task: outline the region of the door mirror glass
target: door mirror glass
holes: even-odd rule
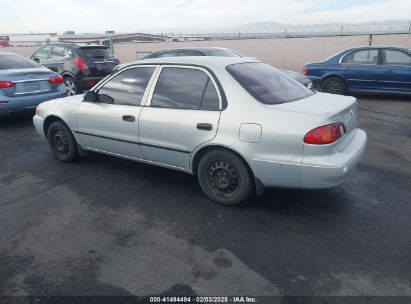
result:
[[[87,101],[93,102],[97,102],[98,100],[98,95],[93,91],[87,91],[84,96],[84,99]]]

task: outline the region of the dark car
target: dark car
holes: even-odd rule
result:
[[[142,60],[147,59],[166,57],[189,56],[208,56],[231,57],[236,57],[245,58],[240,54],[230,49],[217,47],[196,47],[194,48],[183,48],[164,50],[159,51],[151,53],[141,58]],[[299,73],[293,71],[287,70],[281,70],[283,73],[311,89],[312,85],[311,80],[307,77]]]
[[[315,87],[324,92],[336,94],[344,94],[349,92],[411,94],[411,53],[409,49],[399,47],[383,46],[372,46],[368,47],[351,48],[338,53],[320,62],[309,63],[304,66],[304,74],[311,78]]]
[[[67,43],[55,43],[57,44],[48,45],[40,49],[32,55],[32,59],[63,76],[66,87],[69,95],[73,95],[89,89],[106,76],[111,73],[114,67],[119,64],[119,60],[114,55],[109,47],[101,45],[79,45]]]

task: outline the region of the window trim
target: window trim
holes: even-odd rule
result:
[[[411,53],[409,53],[405,51],[400,49],[390,48],[385,48],[381,50],[382,54],[381,62],[381,66],[385,66],[404,67],[410,68],[411,66],[411,65],[392,64],[389,64],[385,63],[384,65],[384,58],[386,62],[386,51],[395,51],[408,55],[411,59]]]
[[[178,110],[186,110],[209,111],[223,111],[223,98],[218,84],[211,73],[207,69],[203,67],[191,65],[168,64],[164,64],[159,66],[160,67],[154,80],[149,93],[147,100],[146,106],[151,107],[151,103],[153,98],[154,92],[156,87],[163,68],[179,68],[199,70],[205,73],[209,78],[212,82],[217,92],[219,100],[219,108],[215,110],[201,109],[179,108],[175,108],[163,107],[153,106],[153,108],[171,109]]]
[[[349,52],[342,56],[339,61],[340,64],[354,65],[369,66],[380,66],[382,58],[381,57],[381,49],[379,48],[363,48],[361,49],[356,49]],[[351,63],[343,62],[347,57],[349,55],[356,52],[363,51],[370,51],[372,50],[377,50],[378,55],[377,64],[369,63],[370,64],[355,63]]]
[[[106,84],[119,74],[131,69],[142,68],[155,68],[153,73],[147,85],[140,104],[138,105],[126,105],[129,106],[145,106],[147,99],[149,93],[156,75],[157,75],[160,66],[155,64],[150,64],[152,65],[135,65],[131,66],[121,69],[110,75],[108,75],[106,79],[104,79],[89,90],[98,94],[99,90]],[[84,99],[83,98],[83,102],[91,102]],[[123,106],[125,105],[113,104],[111,105]]]

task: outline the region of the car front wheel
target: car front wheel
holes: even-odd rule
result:
[[[76,160],[79,156],[78,149],[76,141],[68,127],[64,123],[60,121],[54,121],[49,127],[47,131],[47,138],[51,149],[54,155],[58,160],[66,162],[71,162]]]
[[[234,153],[224,150],[214,150],[205,154],[199,162],[198,171],[197,173],[200,186],[208,198],[215,202],[225,205],[237,205],[245,201],[253,194],[254,186],[251,175],[244,161]]]

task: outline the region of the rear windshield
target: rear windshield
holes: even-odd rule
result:
[[[111,49],[107,48],[82,48],[78,50],[81,56],[84,56],[88,58],[110,58],[114,57],[112,52]]]
[[[313,95],[315,93],[291,78],[285,75],[276,69],[269,65],[264,63],[242,63],[240,64],[236,64],[226,67],[227,71],[255,98],[262,103],[267,104],[279,104],[299,100]]]
[[[41,65],[25,57],[18,55],[0,55],[0,70],[16,69],[20,69],[35,68],[41,67]]]

